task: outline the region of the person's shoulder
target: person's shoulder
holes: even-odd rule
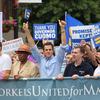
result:
[[[83,61],[82,64],[83,66],[88,67],[92,67],[92,66],[89,62],[85,61]]]
[[[94,70],[100,70],[100,66],[99,66]]]
[[[10,59],[11,58],[10,55],[6,54],[2,54],[3,59],[4,58],[6,58]]]
[[[20,63],[20,61],[17,60],[11,65],[15,67],[16,66],[17,68]]]
[[[66,65],[67,68],[72,68],[70,67],[74,66],[74,63],[71,63]]]
[[[26,64],[32,67],[37,66],[37,63],[33,62],[29,60],[28,59],[26,63],[28,63]]]

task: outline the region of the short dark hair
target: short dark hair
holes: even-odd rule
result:
[[[44,51],[44,47],[48,45],[51,45],[53,50],[54,46],[51,42],[47,42],[43,44],[43,49]]]
[[[84,55],[85,51],[85,50],[83,46],[77,45],[79,46],[75,46],[74,49],[75,49],[79,48],[81,53],[83,53]]]

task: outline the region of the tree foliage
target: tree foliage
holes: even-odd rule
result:
[[[32,11],[29,21],[32,23],[44,23],[57,22],[59,18],[60,19],[63,19],[64,21],[65,17],[65,12],[66,12],[72,16],[76,18],[85,24],[85,25],[89,24],[93,23],[92,24],[100,21],[100,0],[41,0],[44,2],[41,4],[24,4],[20,5],[19,12],[24,12],[24,9],[27,8],[31,9]],[[58,37],[60,37],[60,34],[58,34]],[[23,14],[24,16],[24,13]]]
[[[21,6],[21,8],[28,8],[32,9],[32,12],[30,20],[36,23],[42,23],[55,22],[59,19],[64,19],[65,13],[66,10],[67,12],[67,13],[72,15],[74,17],[78,19],[84,23],[85,24],[95,23],[100,21],[100,0],[43,0],[43,3],[41,4],[28,4],[25,6]]]

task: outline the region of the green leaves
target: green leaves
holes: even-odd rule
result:
[[[31,22],[38,23],[56,22],[59,19],[63,19],[64,21],[64,17],[65,11],[66,11],[74,17],[75,17],[80,20],[85,24],[93,23],[95,22],[99,22],[100,20],[100,0],[43,0],[43,3],[41,4],[35,4],[27,5],[27,7],[32,9],[33,13],[32,11],[32,17],[34,18],[31,18]]]

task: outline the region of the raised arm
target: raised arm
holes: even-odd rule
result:
[[[59,25],[61,30],[61,41],[62,45],[66,45],[66,35],[65,28],[66,22],[62,20],[57,20],[59,21]]]
[[[23,23],[23,29],[25,32],[26,37],[27,37],[28,42],[30,46],[31,47],[32,47],[36,44],[35,43],[30,33],[28,23]]]
[[[23,28],[25,32],[25,34],[27,38],[29,44],[31,48],[32,55],[39,64],[41,61],[41,55],[37,47],[36,45],[35,47],[35,43],[32,37],[28,28],[28,23],[23,23]]]

